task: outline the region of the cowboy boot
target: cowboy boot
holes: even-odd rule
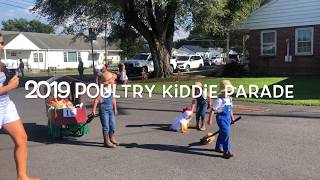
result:
[[[106,134],[104,134],[104,147],[111,148],[115,148],[116,146],[112,143],[111,142],[108,135]]]
[[[115,137],[113,133],[109,135],[110,141],[112,143],[117,146],[119,146],[119,141],[118,143],[116,139],[115,138]]]
[[[236,155],[237,154],[230,152],[225,153],[223,154],[223,158],[228,159],[232,158],[230,157],[235,157]]]

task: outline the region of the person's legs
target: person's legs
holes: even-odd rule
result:
[[[220,131],[217,138],[216,143],[215,151],[216,150],[218,152],[223,152],[223,134],[221,132],[222,127],[221,122],[222,121],[217,118],[217,123],[219,127],[219,131]]]
[[[109,147],[114,147],[114,145],[110,142],[109,135],[110,130],[109,127],[110,119],[108,111],[104,110],[103,105],[101,105],[100,108],[99,112],[101,124],[102,126],[102,132],[104,140],[104,146]]]
[[[37,180],[36,178],[28,177],[27,174],[27,155],[28,151],[27,144],[27,136],[21,120],[18,120],[4,125],[3,127],[5,130],[10,136],[14,142],[15,145],[14,154],[18,179],[19,180]]]
[[[110,129],[109,133],[110,141],[114,144],[118,146],[119,144],[120,143],[116,141],[118,140],[116,140],[114,135],[116,126],[115,117],[113,110],[110,110],[109,113],[109,129]]]
[[[85,73],[81,70],[79,70],[79,78],[82,82],[83,80],[83,73]]]
[[[205,103],[201,105],[199,111],[199,119],[201,120],[200,125],[200,130],[204,131],[205,130],[206,130],[205,124],[204,120],[205,121],[206,112],[207,110],[207,105],[208,107],[207,103]]]
[[[19,178],[23,178],[27,177],[27,136],[25,131],[21,120],[19,120],[4,125],[4,128],[10,136],[14,142],[15,143],[14,156],[16,164],[16,166],[17,174]]]
[[[196,113],[196,127],[199,131],[201,128],[200,120],[201,118],[201,106],[197,104]]]

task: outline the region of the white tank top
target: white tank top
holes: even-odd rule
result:
[[[10,99],[9,100],[9,96],[6,92],[5,94],[0,94],[0,112],[1,112],[6,108],[9,103]],[[6,78],[5,73],[1,72],[0,73],[0,87],[3,87],[6,80]]]

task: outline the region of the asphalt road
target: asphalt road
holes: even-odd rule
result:
[[[29,171],[31,175],[38,176],[44,180],[104,180],[121,179],[125,180],[158,179],[170,180],[175,179],[241,179],[277,179],[286,179],[290,180],[301,179],[320,179],[320,130],[320,107],[300,107],[242,103],[236,103],[235,113],[244,117],[232,128],[232,140],[233,150],[237,153],[237,157],[229,160],[221,158],[221,154],[212,151],[214,145],[200,146],[189,146],[198,141],[205,133],[191,129],[186,135],[168,131],[166,127],[184,106],[191,103],[191,99],[162,99],[158,97],[151,99],[120,99],[119,104],[119,114],[117,118],[117,132],[118,140],[123,144],[115,149],[107,149],[102,147],[101,129],[99,119],[94,120],[90,125],[90,133],[80,138],[71,138],[52,142],[47,135],[47,119],[45,113],[44,101],[39,99],[31,100],[24,99],[25,91],[21,88],[10,94],[24,120],[29,136]],[[0,135],[0,180],[7,180],[15,179],[15,168],[12,154],[13,144],[8,136],[2,133]],[[218,126],[215,125],[210,131],[216,130]]]

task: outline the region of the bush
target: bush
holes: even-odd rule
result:
[[[223,71],[223,76],[238,76],[245,75],[247,74],[246,65],[235,63],[231,63],[226,65]]]

